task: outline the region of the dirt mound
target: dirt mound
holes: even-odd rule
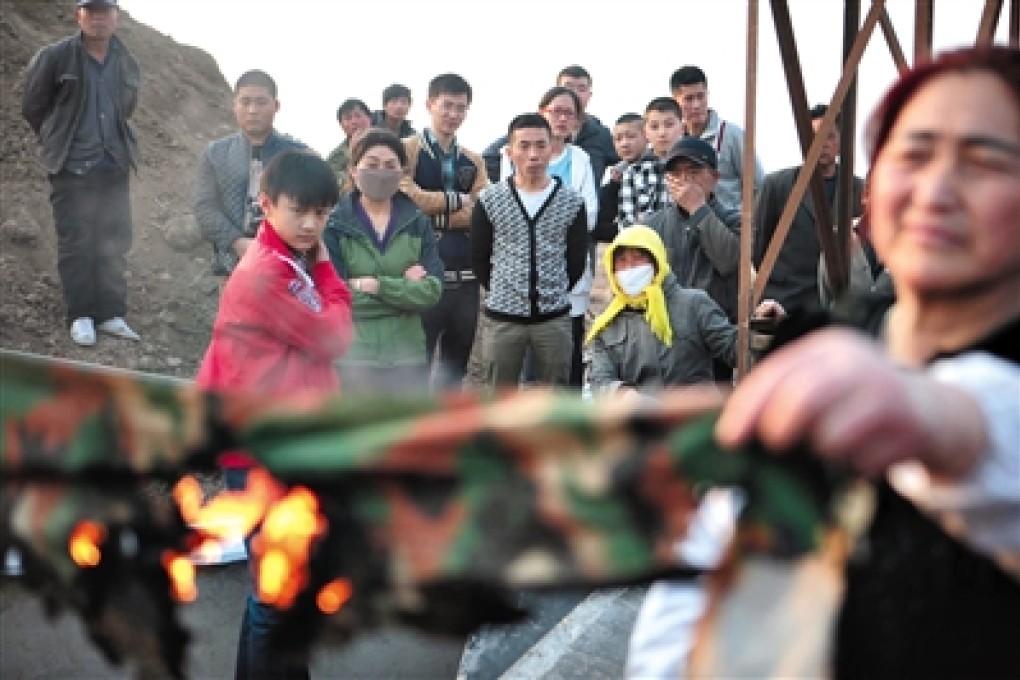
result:
[[[0,18],[0,347],[191,378],[206,347],[218,298],[217,282],[210,272],[210,248],[197,231],[191,213],[191,193],[198,157],[207,142],[234,129],[229,87],[211,56],[198,49],[183,45],[121,13],[119,35],[139,61],[143,77],[138,108],[133,117],[140,143],[140,163],[131,185],[135,237],[128,264],[128,321],[143,336],[140,344],[101,335],[95,348],[79,348],[69,339],[56,267],[56,241],[48,198],[49,184],[37,161],[35,136],[20,114],[23,71],[33,54],[42,46],[77,31],[72,4],[64,0],[5,0]]]

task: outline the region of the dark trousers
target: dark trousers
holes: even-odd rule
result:
[[[241,624],[235,670],[235,680],[287,679],[292,680],[304,680],[310,677],[308,659],[288,657],[284,652],[273,647],[272,638],[276,630],[282,623],[283,616],[274,606],[260,602],[254,593],[247,598]],[[224,469],[224,483],[227,490],[240,490],[246,488],[248,469]],[[245,542],[250,557],[250,535]],[[250,562],[249,569],[254,569]]]
[[[58,272],[61,280],[68,321],[88,316],[99,322],[126,314],[126,255],[132,244],[132,226],[128,171],[113,169],[94,169],[82,176],[64,171],[50,176],[51,202],[58,241]]]
[[[462,385],[475,336],[479,305],[479,284],[475,282],[458,282],[445,285],[440,301],[421,315],[426,337],[426,354],[431,375],[437,344],[439,351],[439,364],[432,387],[439,390],[460,388]]]

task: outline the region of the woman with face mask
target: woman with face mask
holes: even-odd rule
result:
[[[592,366],[589,379],[594,392],[634,391],[643,394],[653,394],[664,387],[713,382],[712,358],[716,358],[732,366],[735,361],[736,327],[730,323],[722,309],[703,290],[682,288],[670,270],[664,245],[657,233],[646,226],[634,225],[618,234],[603,255],[613,297],[605,312],[595,320],[587,337],[592,353]],[[781,307],[767,300],[758,310],[759,314],[781,313]]]
[[[432,223],[398,187],[407,161],[404,146],[391,131],[372,128],[354,144],[349,165],[354,188],[343,197],[331,213],[323,238],[335,267],[352,292],[355,333],[352,347],[338,365],[345,392],[386,392],[427,391],[425,337],[419,313],[438,302],[442,292],[443,265],[437,252]]]

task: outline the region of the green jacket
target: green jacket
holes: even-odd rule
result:
[[[337,272],[346,280],[370,275],[380,281],[380,291],[376,296],[353,291],[354,342],[340,363],[351,365],[385,366],[426,364],[425,339],[420,313],[438,302],[441,296],[444,266],[438,255],[432,223],[407,196],[399,192],[393,198],[397,224],[384,249],[380,251],[355,214],[355,206],[361,193],[355,189],[342,198],[330,215],[323,238]],[[413,264],[421,264],[429,274],[420,281],[405,280],[403,272]]]

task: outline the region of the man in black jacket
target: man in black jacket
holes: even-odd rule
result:
[[[126,255],[133,241],[128,172],[136,166],[137,148],[134,131],[128,120],[136,107],[140,75],[137,61],[115,34],[119,18],[117,0],[78,0],[76,14],[80,32],[40,49],[26,69],[21,112],[38,136],[41,162],[51,181],[51,201],[58,240],[58,265],[72,341],[84,347],[96,344],[96,330],[135,341],[140,337],[126,324]]]
[[[816,212],[810,194],[805,192],[778,256],[764,291],[764,297],[776,300],[788,311],[796,310],[817,311],[821,306],[818,281],[818,271],[821,252]],[[765,179],[757,197],[754,218],[755,232],[753,262],[756,268],[760,267],[773,236],[784,208],[803,166],[798,166],[771,173]],[[840,121],[837,116],[836,125],[828,132],[816,170],[822,177],[827,197],[832,209],[831,215],[836,215],[839,142],[837,129]],[[853,213],[855,217],[860,215],[863,180],[854,177]],[[817,134],[827,109],[826,105],[818,105],[811,109],[812,126]]]

